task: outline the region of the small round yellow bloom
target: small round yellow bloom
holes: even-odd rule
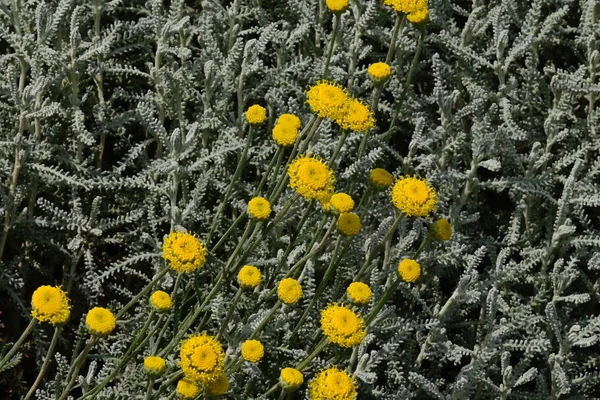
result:
[[[206,335],[204,332],[193,336],[182,342],[180,353],[180,365],[185,375],[191,379],[206,385],[216,380],[224,371],[224,352],[221,343],[217,341],[214,337]]]
[[[336,120],[342,117],[346,113],[347,107],[347,103],[351,100],[345,88],[342,88],[339,84],[325,80],[320,80],[307,91],[307,102],[314,113],[323,118],[328,118],[332,120]]]
[[[278,296],[281,301],[285,304],[294,304],[298,302],[302,298],[303,292],[302,287],[298,281],[292,278],[285,278],[279,283],[278,288]]]
[[[373,80],[378,81],[384,81],[388,79],[391,73],[391,66],[386,63],[382,62],[378,62],[370,65],[367,71]]]
[[[321,159],[311,155],[301,155],[292,162],[288,167],[289,183],[290,187],[308,200],[329,201],[334,190],[335,180],[334,172]]]
[[[65,325],[70,315],[70,303],[66,293],[59,287],[45,285],[37,288],[33,293],[31,302],[32,308],[31,316],[41,322],[48,322],[55,326]]]
[[[260,271],[257,267],[249,265],[245,265],[245,266],[241,268],[238,274],[238,281],[242,288],[247,289],[253,289],[261,283],[262,279],[262,275]]]
[[[93,307],[88,313],[86,317],[86,325],[91,334],[100,337],[109,335],[116,327],[116,319],[112,312],[106,308],[100,307]]]
[[[280,146],[285,147],[289,147],[294,145],[297,140],[299,135],[298,130],[295,126],[290,123],[284,123],[280,122],[273,127],[272,134],[273,138],[276,143]]]
[[[170,310],[172,306],[172,301],[170,296],[165,291],[159,290],[153,293],[150,298],[150,303],[153,308],[160,313],[166,312]]]
[[[296,390],[303,384],[304,380],[303,374],[295,368],[288,368],[281,369],[280,376],[280,384],[286,391],[292,392]]]
[[[326,4],[329,10],[333,12],[334,13],[343,13],[348,7],[348,0],[326,0]]]
[[[417,216],[426,217],[435,209],[437,202],[437,195],[435,190],[427,181],[414,177],[406,176],[397,180],[392,189],[392,203],[407,216]]]
[[[246,119],[250,125],[259,125],[263,123],[266,119],[266,108],[256,104],[249,107],[246,112]]]
[[[244,342],[241,347],[241,353],[244,360],[254,363],[256,363],[260,361],[264,355],[264,347],[261,342],[257,340],[252,339]]]
[[[345,371],[340,370],[336,367],[332,367],[322,371],[311,381],[309,390],[311,400],[355,400],[357,397],[357,386],[354,378]]]
[[[299,117],[293,114],[283,114],[279,116],[277,123],[279,126],[279,124],[288,125],[292,127],[297,130],[301,127],[301,121]]]
[[[347,296],[351,302],[357,305],[364,305],[369,303],[373,295],[372,291],[368,285],[362,282],[353,282],[348,286],[347,291]]]
[[[193,381],[184,377],[183,379],[179,380],[177,386],[177,393],[179,397],[185,400],[191,400],[196,398],[200,393],[200,387]]]
[[[330,205],[336,210],[340,213],[344,213],[352,211],[354,207],[354,202],[351,196],[345,193],[337,193],[331,196]]]
[[[419,24],[424,22],[427,18],[429,13],[427,8],[422,8],[417,10],[416,10],[407,15],[407,19],[412,23],[415,24]]]
[[[264,220],[268,219],[271,213],[271,207],[270,202],[266,199],[262,197],[255,197],[248,202],[248,211],[251,216],[258,220]]]
[[[435,240],[442,241],[446,241],[450,239],[452,235],[452,227],[447,219],[439,219],[431,226],[430,231],[431,237]]]
[[[340,118],[336,119],[336,121],[341,128],[354,132],[360,132],[364,133],[373,128],[375,124],[375,120],[369,106],[356,99],[352,99],[347,104],[345,111]]]
[[[192,272],[205,265],[206,260],[207,250],[203,243],[198,238],[195,234],[191,234],[177,231],[171,233],[164,239],[163,248],[163,258],[168,261],[171,268],[177,272],[181,273],[186,272]]]
[[[162,357],[156,356],[149,356],[144,359],[144,368],[147,374],[152,377],[157,377],[163,374],[166,368],[166,361]]]
[[[400,12],[405,14],[409,14],[414,12],[423,8],[427,8],[428,2],[427,0],[384,0],[384,4],[392,7],[395,11]]]
[[[339,215],[338,222],[338,229],[339,233],[345,236],[353,236],[359,233],[361,226],[360,218],[356,214],[351,212],[346,212],[348,213],[343,213]]]
[[[330,342],[337,344],[342,347],[352,347],[360,344],[366,335],[364,320],[356,313],[349,308],[342,304],[332,303],[325,309],[321,311],[321,329],[328,338]]]
[[[207,392],[211,395],[216,395],[216,396],[225,394],[229,390],[230,384],[228,379],[225,374],[221,374],[214,382],[208,384],[206,387]]]
[[[370,183],[376,188],[380,190],[384,190],[391,186],[393,182],[393,176],[389,172],[384,169],[380,168],[374,168],[370,173]]]
[[[421,269],[420,264],[416,261],[412,259],[403,259],[399,264],[398,269],[398,273],[402,279],[406,282],[414,282],[420,277],[421,273]]]

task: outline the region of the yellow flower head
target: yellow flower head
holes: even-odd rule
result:
[[[166,368],[166,361],[162,357],[156,356],[149,356],[144,359],[144,368],[148,375],[153,377],[157,377],[163,374]]]
[[[418,10],[425,8],[427,8],[428,2],[427,0],[384,0],[384,4],[385,4],[391,7],[396,11],[406,14],[410,14]]]
[[[266,119],[266,108],[256,104],[249,107],[246,112],[246,119],[250,125],[259,125],[263,123]]]
[[[172,301],[170,296],[164,291],[158,290],[153,293],[150,298],[150,303],[153,308],[160,313],[166,312],[170,310],[172,306]]]
[[[352,347],[361,343],[366,334],[364,320],[356,313],[349,308],[342,304],[332,303],[325,309],[321,311],[321,327],[324,333],[328,338],[330,342],[335,343],[342,347]]]
[[[271,207],[270,202],[266,199],[262,197],[255,197],[248,202],[248,211],[251,216],[258,220],[264,220],[268,219],[271,213]]]
[[[180,364],[185,376],[206,385],[214,381],[223,373],[224,367],[224,352],[220,343],[213,337],[207,335],[204,332],[193,336],[182,342],[180,353]]]
[[[338,229],[339,233],[345,236],[353,236],[359,233],[361,226],[360,218],[356,214],[351,212],[346,212],[348,213],[343,213],[339,215],[338,220]]]
[[[238,274],[238,281],[242,288],[247,289],[253,289],[261,283],[262,279],[262,275],[260,271],[257,267],[249,265],[245,265],[245,266],[241,268]]]
[[[279,283],[278,288],[278,296],[281,301],[285,304],[294,304],[298,302],[302,298],[303,292],[302,287],[298,281],[292,278],[285,278]]]
[[[435,209],[437,202],[437,195],[435,190],[427,181],[414,177],[406,176],[397,180],[392,189],[392,203],[407,216],[417,216],[426,217]]]
[[[309,390],[311,400],[355,400],[357,397],[357,386],[354,378],[345,371],[340,370],[336,367],[332,367],[321,371],[311,382]]]
[[[264,347],[260,341],[251,339],[244,342],[241,347],[241,353],[244,360],[254,363],[256,363],[260,361],[264,355]]]
[[[402,279],[406,282],[414,282],[420,277],[421,273],[421,269],[420,264],[416,261],[412,259],[403,259],[399,264],[398,269],[398,273]]]
[[[272,131],[272,135],[274,140],[279,146],[286,147],[293,146],[298,138],[298,129],[291,123],[278,122],[274,127]]]
[[[279,126],[279,124],[288,125],[292,127],[297,130],[301,127],[301,121],[299,117],[293,114],[283,114],[279,116],[277,123]]]
[[[386,63],[382,62],[378,62],[370,65],[367,71],[373,80],[378,81],[384,81],[388,79],[391,73],[391,66]]]
[[[412,23],[415,24],[419,24],[424,22],[427,18],[429,13],[427,8],[422,8],[414,11],[407,15],[407,19]]]
[[[347,103],[351,100],[345,88],[342,88],[340,84],[325,80],[320,80],[307,91],[307,102],[314,113],[323,118],[328,118],[332,120],[336,120],[342,117],[345,113],[347,108]]]
[[[184,377],[183,379],[179,380],[177,386],[177,393],[179,397],[185,400],[190,400],[196,398],[200,393],[200,387],[193,381]]]
[[[198,238],[195,234],[192,234],[176,231],[171,233],[164,239],[163,248],[163,258],[169,262],[172,269],[180,273],[185,272],[192,272],[199,268],[203,267],[206,261],[207,250],[203,243]]]
[[[230,385],[227,376],[223,373],[214,381],[206,385],[206,389],[209,394],[214,395],[222,395],[226,393],[229,389]]]
[[[326,0],[326,4],[330,11],[334,13],[343,13],[348,7],[348,0]]]
[[[289,183],[290,187],[307,199],[314,199],[320,201],[328,201],[333,193],[335,182],[335,174],[321,159],[311,155],[302,155],[295,159],[288,167]]]
[[[452,227],[447,219],[439,219],[431,226],[430,230],[430,234],[433,239],[439,241],[446,241],[450,239],[452,235]]]
[[[107,336],[115,329],[116,325],[116,319],[112,312],[106,308],[98,307],[93,307],[88,313],[86,317],[86,325],[91,334],[97,336]]]
[[[336,210],[340,213],[344,213],[352,211],[354,207],[354,202],[351,196],[345,193],[340,192],[333,195],[330,199],[330,205]]]
[[[336,122],[344,129],[355,132],[360,132],[364,133],[374,127],[375,121],[373,114],[367,105],[356,99],[352,99],[347,105],[345,111],[340,118],[336,119]]]
[[[66,293],[60,287],[56,287],[44,285],[37,288],[33,293],[31,302],[32,308],[31,316],[41,322],[48,322],[55,326],[60,326],[66,323],[70,315],[70,303]]]
[[[393,177],[387,170],[380,168],[374,168],[370,173],[370,183],[375,187],[380,190],[384,190],[391,186],[393,182]]]
[[[364,305],[369,303],[373,295],[372,291],[368,285],[362,282],[353,282],[348,286],[347,291],[347,295],[349,299],[353,304],[360,305]]]
[[[280,385],[286,390],[290,392],[297,390],[304,382],[304,378],[302,373],[296,369],[287,367],[281,370],[280,375]]]

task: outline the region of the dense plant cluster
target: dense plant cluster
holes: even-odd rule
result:
[[[192,399],[196,398],[349,400],[354,399],[578,399],[599,397],[600,331],[600,140],[599,135],[600,5],[597,1],[299,0],[10,0],[0,3],[0,391],[6,399]]]

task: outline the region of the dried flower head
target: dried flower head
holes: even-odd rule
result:
[[[313,199],[321,201],[328,201],[333,193],[335,182],[335,174],[321,159],[311,155],[302,155],[295,159],[288,167],[289,183],[290,187],[309,200]]]

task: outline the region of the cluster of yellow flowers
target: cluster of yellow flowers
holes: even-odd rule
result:
[[[337,83],[325,80],[321,80],[309,88],[306,101],[309,105],[312,111],[320,117],[330,119],[335,122],[343,129],[355,132],[366,132],[375,126],[375,120],[373,114],[367,105],[357,99],[353,98],[348,94],[347,90]]]
[[[334,187],[336,180],[335,175],[332,169],[328,167],[326,163],[316,156],[312,155],[303,155],[296,158],[288,167],[289,185],[301,195],[309,200],[316,200],[327,203],[330,199],[334,191]]]
[[[335,366],[322,371],[311,381],[309,391],[312,400],[355,400],[357,397],[357,385],[354,377],[350,375],[345,371],[341,370]]]
[[[296,115],[292,114],[282,114],[279,118],[272,131],[272,135],[274,140],[279,146],[286,147],[293,146],[298,138],[298,132],[301,126],[301,121]]]
[[[403,13],[407,15],[407,19],[411,22],[415,24],[421,23],[425,21],[428,15],[428,0],[384,0],[384,4],[385,4],[391,7],[397,12]]]

